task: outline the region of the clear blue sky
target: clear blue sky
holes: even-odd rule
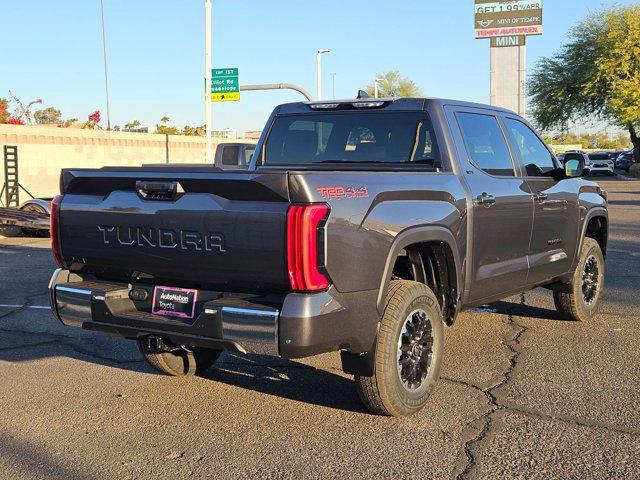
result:
[[[489,41],[473,39],[473,0],[404,0],[400,1],[358,0],[214,0],[213,57],[214,67],[239,67],[241,84],[296,82],[315,94],[315,52],[322,47],[336,52],[323,58],[325,97],[332,96],[329,72],[336,72],[335,91],[337,98],[353,97],[358,89],[371,82],[377,72],[396,69],[417,82],[426,95],[489,102]],[[153,127],[166,114],[176,126],[204,124],[203,90],[204,60],[204,0],[104,0],[107,26],[112,123],[121,125],[134,119]],[[45,106],[61,108],[63,116],[83,119],[96,109],[106,117],[104,90],[99,0],[4,0],[2,8],[2,43],[0,47],[0,97],[8,97],[8,89],[24,101],[42,97]],[[553,54],[565,38],[568,27],[588,11],[616,3],[612,0],[545,0],[544,35],[528,39],[528,64],[531,68],[539,57]],[[234,127],[242,131],[260,129],[274,106],[279,103],[302,99],[297,93],[275,92],[243,92],[242,101],[214,107],[214,128]]]

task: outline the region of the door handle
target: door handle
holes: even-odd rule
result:
[[[492,195],[485,192],[481,193],[483,194],[477,196],[476,200],[476,204],[479,205],[487,207],[487,208],[491,206],[496,203],[496,198]]]
[[[541,192],[533,195],[534,200],[542,203],[548,199],[548,194],[544,193],[545,192]]]

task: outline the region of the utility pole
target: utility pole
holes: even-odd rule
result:
[[[322,77],[321,56],[322,54],[331,53],[331,50],[321,49],[317,51],[316,59],[317,65],[317,100],[322,100]]]
[[[103,43],[104,72],[105,78],[106,105],[107,115],[107,130],[111,131],[110,112],[109,92],[108,79],[108,67],[107,56],[106,35],[105,28],[104,5],[104,1],[100,0],[101,8],[102,31]]]
[[[212,60],[211,54],[212,28],[212,5],[211,0],[205,0],[205,87],[205,101],[206,113],[205,117],[206,153],[206,165],[213,165],[212,138],[212,113],[211,90]]]

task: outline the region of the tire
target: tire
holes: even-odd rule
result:
[[[593,318],[599,307],[601,295],[604,286],[605,270],[604,256],[600,247],[596,240],[586,237],[583,242],[578,265],[571,282],[564,291],[554,291],[553,296],[556,309],[566,320],[585,322]]]
[[[32,228],[23,228],[22,232],[30,237],[49,237],[49,230],[43,230]],[[35,203],[28,203],[20,209],[24,212],[35,212],[42,213],[46,214],[47,212],[43,207]]]
[[[25,235],[37,237],[49,237],[49,231],[47,230],[34,229],[24,228],[23,232]],[[20,210],[25,211],[47,214],[47,211],[41,206],[37,204],[31,204],[24,205]]]
[[[19,236],[22,232],[22,228],[17,226],[0,226],[0,236],[11,237],[15,237]]]
[[[424,407],[434,389],[439,376],[443,357],[445,340],[442,313],[436,297],[426,285],[411,281],[394,281],[390,285],[376,343],[374,373],[372,377],[355,375],[356,388],[362,402],[371,412],[382,415],[400,417],[406,416],[416,413]],[[415,353],[421,350],[421,356]]]
[[[171,376],[190,376],[198,373],[202,373],[209,369],[217,360],[221,354],[221,350],[217,350],[201,348],[194,348],[189,352],[180,348],[174,352],[154,352],[149,349],[145,337],[137,340],[139,349],[143,357],[152,368]]]

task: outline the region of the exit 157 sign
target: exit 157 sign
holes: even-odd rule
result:
[[[237,101],[240,100],[240,92],[238,74],[238,68],[214,68],[211,73],[211,102]]]

